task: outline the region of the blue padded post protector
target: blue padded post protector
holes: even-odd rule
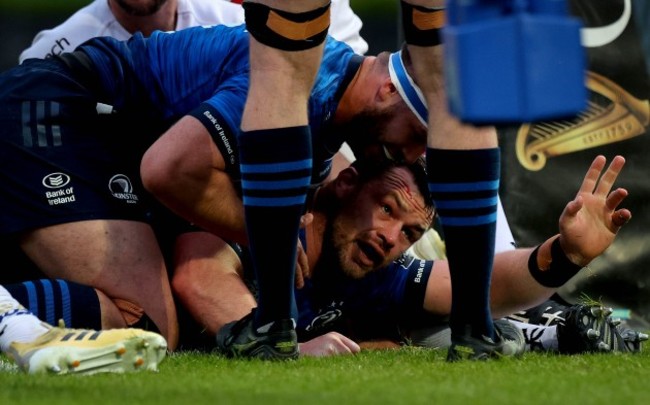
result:
[[[447,0],[447,23],[443,29],[443,41],[445,45],[445,71],[450,111],[463,121],[481,123],[526,122],[573,116],[585,108],[587,93],[585,85],[585,52],[580,42],[581,22],[569,15],[565,0]]]

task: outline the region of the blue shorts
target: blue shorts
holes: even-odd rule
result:
[[[31,59],[0,75],[0,179],[4,192],[0,204],[0,235],[5,236],[24,231],[62,223],[98,219],[120,219],[150,222],[153,198],[145,192],[139,175],[140,159],[155,135],[149,127],[135,117],[112,112],[96,90],[91,92],[92,84],[88,77],[81,77],[61,61]]]

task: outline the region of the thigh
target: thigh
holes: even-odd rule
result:
[[[104,295],[121,309],[127,323],[136,322],[143,313],[149,317],[167,340],[170,349],[175,348],[178,338],[178,326],[173,298],[164,260],[153,231],[147,223],[125,220],[89,220],[61,224],[40,228],[24,233],[21,238],[21,246],[26,254],[43,272],[48,278],[60,278],[91,286]]]
[[[65,279],[89,285],[107,292],[110,296],[127,299],[139,297],[141,292],[153,286],[160,286],[160,280],[166,278],[164,260],[155,236],[149,224],[125,220],[87,220],[61,224],[40,228],[27,232],[20,238],[23,251],[48,277]]]

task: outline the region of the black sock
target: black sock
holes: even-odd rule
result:
[[[449,150],[427,149],[426,158],[430,183],[429,187],[441,220],[452,282],[452,309],[450,317],[450,326],[454,334],[462,334],[466,325],[472,325],[472,334],[494,337],[494,332],[489,303],[490,282],[494,253],[500,166],[500,155],[499,148],[478,150]]]
[[[308,187],[311,181],[312,164],[310,131],[308,126],[242,132],[239,139],[242,174],[242,188],[249,244],[259,290],[259,294],[255,325],[261,326],[278,319],[296,318],[297,314],[294,293],[294,280],[299,221],[304,209]]]

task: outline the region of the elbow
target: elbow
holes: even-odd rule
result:
[[[163,156],[154,149],[149,149],[143,156],[140,166],[140,172],[141,180],[146,191],[157,197],[166,195],[170,187],[173,187],[173,183],[175,176],[173,176],[173,167],[175,166],[174,161]]]

